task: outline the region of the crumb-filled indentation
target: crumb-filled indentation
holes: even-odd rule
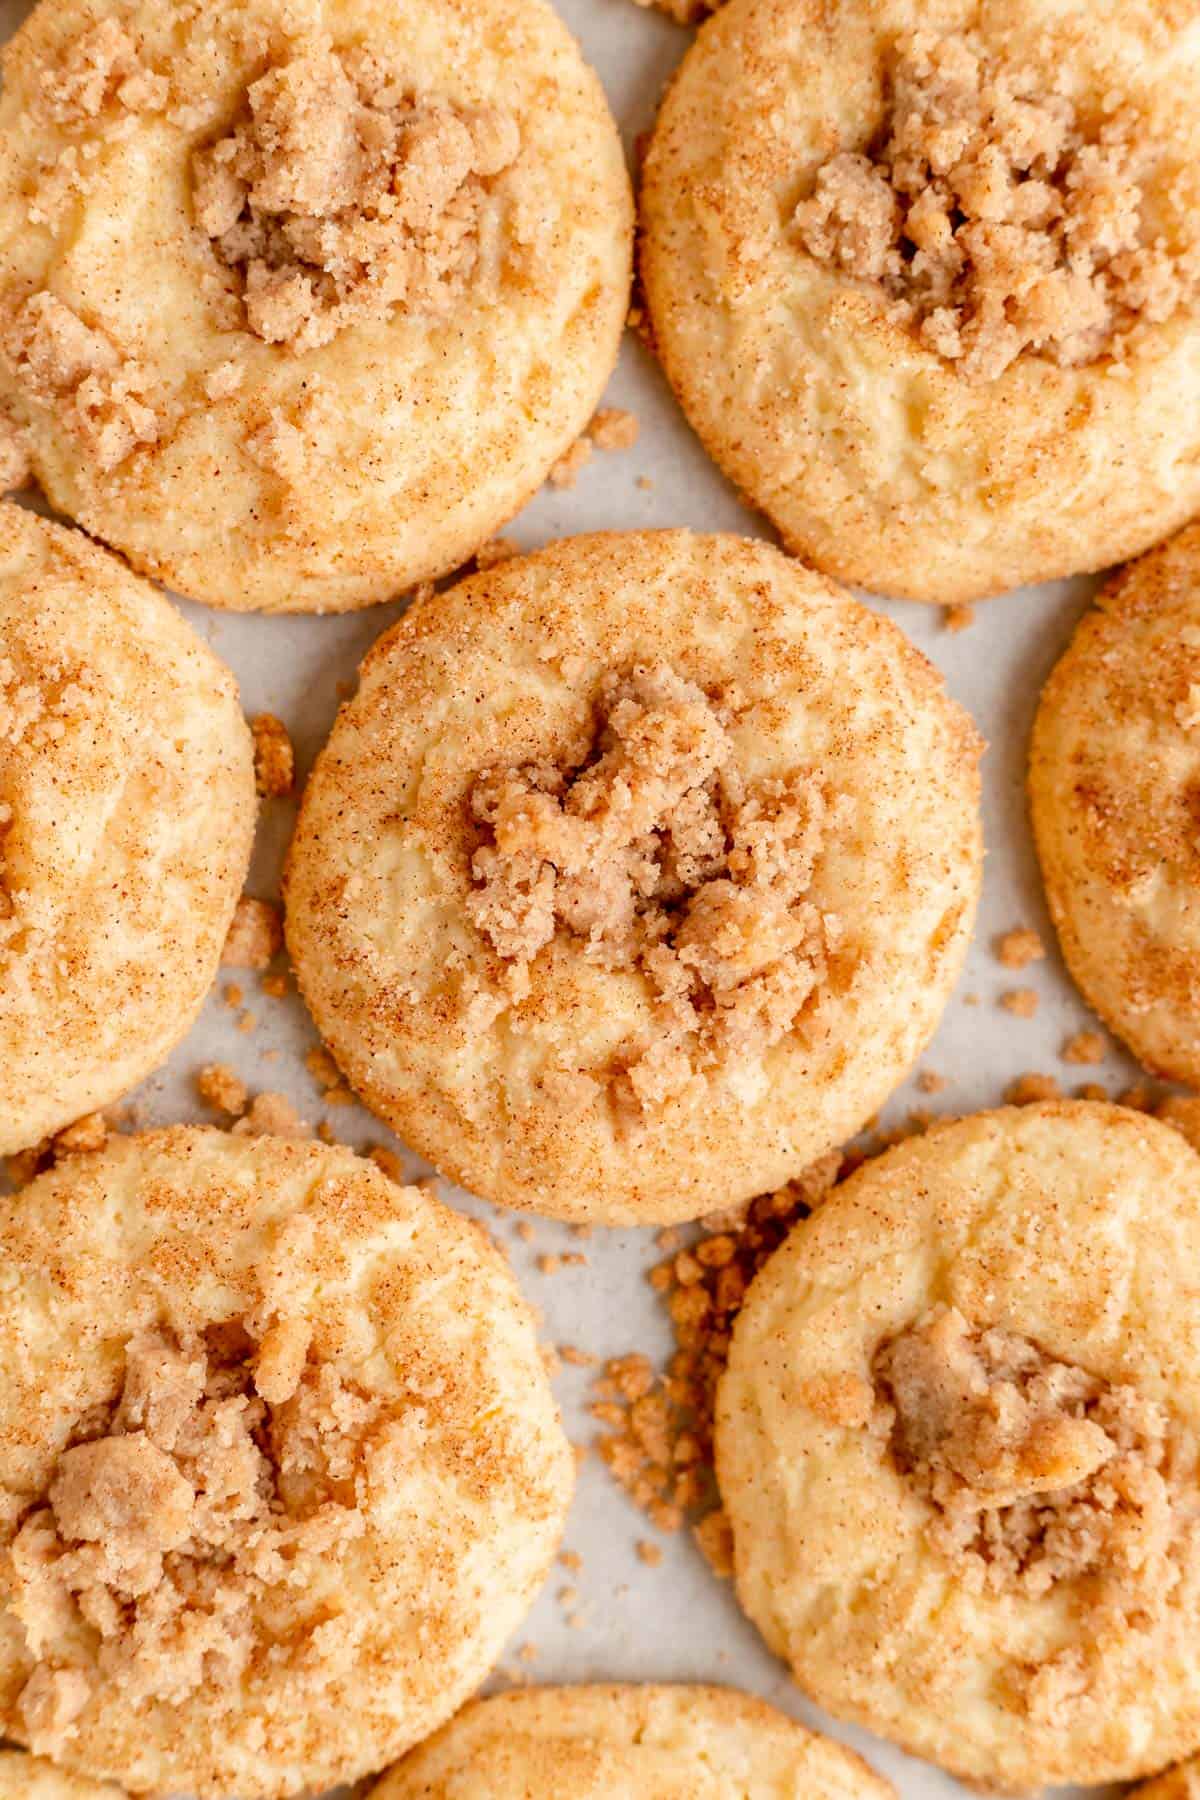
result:
[[[1037,71],[999,64],[970,36],[919,32],[898,40],[881,133],[866,153],[839,151],[818,168],[814,190],[797,205],[791,224],[798,241],[814,258],[858,280],[880,286],[921,343],[954,364],[969,381],[992,381],[1025,352],[1074,368],[1120,352],[1121,341],[1142,325],[1159,325],[1200,301],[1200,239],[1185,241],[1162,219],[1154,185],[1165,154],[1134,103],[1110,99],[1089,109],[1047,86]]]
[[[345,327],[384,318],[397,306],[426,315],[447,315],[473,284],[496,282],[504,261],[500,181],[511,176],[520,154],[520,131],[513,115],[501,106],[462,107],[442,97],[419,94],[367,49],[338,49],[320,39],[299,46],[249,85],[242,109],[230,130],[192,157],[195,220],[240,284],[248,328],[259,337],[303,352],[327,344]]]
[[[783,778],[746,779],[739,767],[732,732],[739,707],[736,693],[710,695],[662,662],[604,676],[595,697],[593,741],[587,755],[569,764],[543,763],[483,772],[472,788],[469,807],[481,835],[470,864],[469,916],[503,962],[510,995],[518,1001],[529,993],[531,965],[555,938],[567,938],[589,959],[609,968],[638,969],[652,991],[655,1031],[612,1073],[618,1096],[639,1113],[675,1098],[705,1069],[721,1061],[761,1056],[793,1029],[829,975],[830,959],[841,946],[840,921],[811,898],[812,881],[828,835],[844,823],[851,802],[830,792],[816,771],[800,768]]]
[[[333,1614],[298,1621],[293,1601],[279,1607],[280,1629],[272,1633],[269,1593],[305,1593],[329,1558],[366,1530],[376,1501],[388,1430],[379,1401],[326,1365],[309,1360],[310,1329],[301,1318],[277,1318],[231,1323],[181,1337],[156,1327],[138,1333],[126,1346],[123,1384],[117,1399],[77,1420],[43,1495],[35,1501],[4,1495],[10,1518],[0,1569],[10,1612],[22,1626],[33,1665],[17,1706],[31,1745],[45,1754],[63,1748],[88,1702],[116,1682],[127,1702],[180,1704],[201,1690],[237,1715],[243,1678],[256,1658],[289,1662],[296,1680],[319,1686],[337,1674],[339,1631],[349,1659],[353,1641]]]

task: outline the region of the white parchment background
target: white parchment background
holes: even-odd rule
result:
[[[896,1094],[885,1120],[922,1105],[959,1112],[996,1103],[1014,1076],[1032,1070],[1055,1074],[1067,1090],[1097,1078],[1115,1092],[1135,1079],[1136,1070],[1114,1047],[1101,1070],[1064,1068],[1058,1058],[1065,1038],[1092,1021],[1057,959],[1032,852],[1023,793],[1027,741],[1038,692],[1095,585],[1076,580],[1005,596],[978,609],[974,625],[958,636],[946,631],[936,608],[875,600],[943,670],[952,693],[972,712],[990,746],[984,765],[986,876],[979,921],[967,968],[921,1067],[947,1076],[950,1086],[932,1102],[910,1085]],[[706,1680],[737,1684],[853,1743],[912,1800],[967,1793],[956,1783],[874,1739],[826,1719],[802,1699],[739,1612],[729,1587],[713,1577],[686,1533],[658,1540],[666,1554],[656,1569],[638,1561],[635,1542],[656,1536],[592,1456],[585,1460],[564,1544],[584,1558],[580,1573],[558,1568],[500,1668],[503,1674],[537,1681]],[[642,428],[634,451],[594,455],[572,491],[544,490],[507,531],[525,549],[583,530],[681,525],[770,536],[769,527],[744,507],[693,438],[653,361],[629,333],[606,402],[634,410]],[[446,1198],[485,1220],[509,1251],[525,1291],[543,1314],[545,1342],[576,1345],[602,1358],[641,1348],[657,1358],[671,1347],[665,1316],[644,1275],[661,1256],[649,1231],[598,1232],[581,1245],[562,1228],[537,1219],[532,1243],[517,1235],[518,1218],[443,1185]],[[182,602],[188,618],[238,676],[247,713],[274,711],[292,732],[303,779],[367,648],[398,613],[394,605],[329,619],[233,615]],[[314,1123],[327,1116],[339,1139],[360,1145],[393,1141],[382,1125],[357,1108],[326,1109],[301,1060],[318,1038],[298,998],[266,1000],[253,977],[230,971],[259,1022],[245,1033],[217,987],[199,1023],[171,1061],[135,1094],[141,1123],[210,1118],[195,1100],[194,1073],[206,1062],[230,1063],[251,1088],[285,1092]],[[652,121],[657,97],[691,35],[630,0],[555,0],[604,83],[628,149]],[[249,892],[269,896],[275,888],[294,813],[291,803],[275,801],[264,806]],[[1048,946],[1048,959],[1017,975],[996,963],[994,936],[1018,923],[1035,926]],[[587,1442],[595,1429],[585,1409],[590,1372],[566,1366],[555,1381],[572,1439]],[[999,994],[1017,985],[1036,987],[1042,1001],[1035,1019],[1019,1020],[998,1009]],[[587,1266],[540,1274],[537,1257],[568,1248],[586,1253]],[[28,9],[22,0],[0,0],[0,37],[8,37]],[[558,1592],[576,1588],[581,1625],[569,1628]]]

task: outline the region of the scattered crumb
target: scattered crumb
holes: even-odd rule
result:
[[[1014,970],[1023,969],[1033,962],[1044,959],[1045,949],[1038,934],[1029,927],[1012,928],[996,940],[995,951],[998,960],[1004,967]]]
[[[1108,1100],[1108,1092],[1102,1084],[1092,1082],[1082,1084],[1075,1092],[1075,1097],[1082,1100],[1105,1102]]]
[[[999,1003],[1002,1008],[1011,1014],[1023,1018],[1032,1018],[1037,1012],[1039,1004],[1039,994],[1034,990],[1027,987],[1008,991],[1001,995]]]
[[[242,895],[237,904],[221,957],[222,966],[259,971],[266,969],[282,947],[283,934],[280,910],[274,903]],[[226,998],[232,1006],[240,1003],[240,990],[238,1001],[229,1000],[231,990],[226,989]]]
[[[272,1135],[292,1139],[307,1139],[313,1136],[312,1127],[300,1117],[285,1095],[266,1091],[255,1096],[244,1115],[232,1127],[232,1134],[242,1136]]]
[[[597,450],[604,452],[627,450],[635,446],[638,439],[640,425],[634,413],[618,408],[602,408],[596,412],[588,428],[587,435]]]
[[[293,745],[285,726],[276,716],[264,712],[250,721],[253,740],[257,791],[261,796],[269,798],[281,797],[291,792],[294,784],[295,762]]]
[[[654,482],[652,477],[646,474],[638,476],[635,486],[639,489],[646,492],[652,491],[654,487]]]
[[[559,1354],[562,1362],[570,1366],[585,1367],[594,1367],[598,1360],[597,1356],[570,1345],[559,1345]]]
[[[55,1161],[60,1157],[94,1153],[104,1149],[108,1140],[109,1124],[101,1112],[93,1112],[83,1116],[54,1136],[51,1147]]]
[[[260,989],[264,996],[274,999],[282,999],[286,997],[289,990],[287,976],[282,973],[264,975],[260,982]]]
[[[201,1068],[196,1077],[196,1087],[201,1100],[212,1109],[238,1118],[246,1111],[248,1090],[232,1068],[224,1064],[213,1064]]]
[[[730,1579],[734,1573],[732,1529],[727,1514],[719,1508],[709,1514],[693,1527],[693,1535],[714,1574],[720,1579]]]
[[[489,540],[479,547],[475,555],[475,565],[477,570],[482,572],[506,562],[520,555],[520,547],[511,539],[502,536],[498,536]]]
[[[402,1162],[398,1154],[386,1146],[371,1146],[367,1153],[369,1159],[390,1179],[399,1185],[406,1185]]]
[[[519,1220],[515,1226],[516,1234],[523,1242],[528,1243],[532,1242],[536,1236],[535,1228],[529,1220]]]
[[[580,473],[592,456],[592,442],[585,436],[578,439],[553,465],[547,478],[550,484],[557,489],[569,489],[574,487]]]
[[[916,1086],[922,1094],[935,1095],[945,1091],[949,1084],[947,1078],[936,1072],[927,1070],[920,1073],[917,1078]]]
[[[530,1663],[536,1660],[539,1654],[539,1647],[530,1641],[521,1646],[517,1653],[520,1660],[525,1663]]]
[[[240,1007],[244,999],[244,991],[241,986],[235,983],[231,983],[226,985],[223,991],[224,1002],[229,1008],[234,1009]]]
[[[237,1021],[237,1030],[244,1035],[248,1035],[257,1029],[257,1015],[248,1009],[240,1015]]]
[[[541,1274],[550,1275],[558,1272],[562,1265],[562,1258],[556,1254],[541,1254],[536,1260],[536,1266]]]
[[[1061,1060],[1067,1064],[1085,1066],[1097,1065],[1103,1062],[1107,1053],[1107,1045],[1103,1035],[1093,1030],[1082,1030],[1069,1037],[1061,1050]]]
[[[1116,1098],[1116,1103],[1129,1109],[1145,1113],[1154,1112],[1156,1105],[1155,1098],[1150,1089],[1139,1083],[1120,1092]]]
[[[1054,1076],[1029,1071],[1014,1080],[1005,1091],[1006,1103],[1019,1106],[1061,1098],[1061,1086]]]
[[[638,1540],[636,1547],[636,1552],[640,1561],[647,1566],[654,1567],[661,1565],[664,1553],[660,1546],[649,1540]]]
[[[969,604],[955,604],[944,607],[942,619],[943,628],[954,635],[967,629],[974,623],[976,615],[974,607]]]
[[[659,1234],[660,1246],[669,1249],[668,1260],[649,1273],[652,1284],[664,1296],[677,1347],[663,1370],[638,1351],[605,1362],[592,1385],[592,1414],[604,1429],[597,1441],[598,1452],[615,1479],[654,1525],[666,1532],[701,1523],[717,1506],[712,1440],[716,1388],[726,1360],[732,1327],[751,1279],[795,1223],[819,1204],[850,1164],[835,1151],[787,1187],[720,1216],[719,1228],[678,1249],[679,1233],[671,1229]]]
[[[558,1555],[558,1562],[565,1568],[574,1573],[579,1573],[583,1566],[583,1559],[580,1553],[569,1549],[560,1551]]]

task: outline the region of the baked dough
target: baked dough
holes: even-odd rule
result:
[[[124,1800],[120,1790],[109,1785],[96,1783],[68,1772],[46,1759],[32,1756],[22,1751],[0,1750],[0,1800]]]
[[[308,786],[288,865],[286,932],[302,990],[333,1053],[364,1100],[437,1167],[484,1197],[566,1218],[614,1223],[684,1220],[772,1188],[862,1125],[898,1083],[931,1034],[965,952],[979,883],[978,738],[934,671],[893,625],[761,542],[677,532],[579,537],[481,574],[415,608],[372,649]]]
[[[1100,594],[1096,607],[1086,614],[1043,692],[1033,734],[1029,781],[1033,823],[1049,904],[1068,966],[1091,1005],[1152,1072],[1200,1087],[1200,527],[1195,525],[1123,571]]]
[[[0,1096],[0,1153],[18,1150],[120,1096],[163,1061],[197,1014],[210,986],[249,861],[255,809],[252,749],[233,677],[164,598],[78,532],[60,528],[11,503],[0,503]]]
[[[584,1686],[515,1691],[468,1706],[455,1720],[386,1775],[372,1791],[372,1800],[729,1800],[734,1793],[742,1800],[894,1800],[894,1790],[852,1752],[792,1721],[772,1707],[733,1690],[701,1686]]]
[[[88,1777],[114,1779],[134,1793],[271,1796],[324,1788],[374,1771],[440,1725],[482,1680],[546,1575],[571,1494],[573,1468],[526,1307],[501,1256],[476,1225],[341,1148],[180,1128],[112,1142],[107,1152],[69,1159],[0,1206],[0,1368],[0,1729]]]
[[[53,503],[156,577],[210,604],[275,611],[340,610],[379,601],[460,565],[523,504],[586,425],[615,360],[628,302],[632,205],[620,143],[599,84],[547,0],[338,0],[43,0],[5,52],[0,121],[0,402],[27,432],[34,471]]]
[[[1200,1747],[1200,1316],[1194,1295],[1200,1258],[1200,1158],[1170,1126],[1106,1104],[1063,1102],[978,1114],[888,1152],[837,1189],[762,1270],[739,1317],[717,1404],[717,1474],[733,1532],[736,1587],[746,1611],[816,1702],[985,1787],[1011,1792],[1141,1777]]]
[[[1144,550],[1200,508],[1200,118],[1194,105],[1200,58],[1190,7],[1130,0],[732,0],[702,30],[666,97],[644,166],[642,272],[657,349],[690,421],[719,465],[780,529],[787,546],[838,578],[904,597],[955,603],[1113,562]]]
[[[1136,1800],[1195,1800],[1200,1793],[1200,1759],[1193,1759],[1170,1770],[1136,1790]]]

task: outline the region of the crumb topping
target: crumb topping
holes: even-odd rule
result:
[[[1179,1580],[1177,1550],[1195,1508],[1188,1509],[1167,1414],[1162,1407],[1128,1384],[1111,1384],[1047,1356],[1025,1337],[1001,1330],[974,1331],[954,1307],[941,1307],[881,1348],[873,1369],[897,1467],[932,1508],[931,1539],[979,1589],[1043,1595],[1058,1581],[1091,1579],[1100,1594],[1129,1596],[1135,1607],[1157,1605]]]
[[[149,378],[137,362],[125,356],[106,334],[94,328],[49,290],[40,290],[11,311],[0,333],[0,351],[29,396],[59,414],[64,427],[80,442],[103,472],[115,471],[139,446],[154,444],[160,436],[160,420],[151,402]]]
[[[329,1365],[308,1365],[309,1329],[298,1317],[274,1316],[230,1323],[189,1338],[149,1329],[128,1342],[123,1387],[112,1405],[81,1417],[40,1500],[23,1511],[0,1558],[10,1606],[36,1663],[17,1705],[36,1752],[60,1750],[98,1685],[118,1681],[127,1697],[178,1704],[202,1687],[239,1709],[241,1676],[257,1653],[296,1660],[298,1671],[319,1623],[285,1642],[264,1644],[263,1600],[271,1586],[305,1587],[333,1548],[362,1533],[372,1510],[372,1471],[379,1404],[343,1380]]]
[[[881,286],[921,343],[956,365],[968,381],[992,381],[1025,352],[1071,368],[1119,353],[1120,341],[1141,323],[1157,325],[1200,300],[1200,241],[1178,244],[1157,228],[1150,183],[1161,155],[1134,106],[1105,105],[1090,115],[1063,94],[1049,91],[1033,71],[996,65],[971,36],[918,32],[897,43],[884,128],[868,154],[838,152],[819,168],[813,193],[797,206],[793,222],[798,239],[814,257],[854,278]]]
[[[837,919],[821,912],[808,895],[826,834],[844,819],[845,802],[831,799],[817,776],[806,769],[785,780],[743,781],[733,752],[730,699],[713,698],[662,663],[604,676],[596,698],[591,752],[575,766],[541,765],[484,772],[469,799],[481,836],[471,862],[470,916],[503,963],[510,994],[519,1002],[530,990],[530,965],[556,937],[567,937],[605,967],[638,967],[654,994],[655,1034],[613,1074],[621,1097],[640,1112],[679,1096],[701,1071],[724,1059],[760,1056],[794,1028],[828,973],[828,958],[838,941]]]
[[[195,219],[240,284],[248,328],[262,339],[301,351],[322,347],[347,326],[382,319],[398,305],[429,316],[449,313],[471,284],[495,280],[500,260],[500,183],[518,161],[521,140],[514,117],[498,107],[461,108],[441,98],[415,95],[367,49],[336,50],[327,38],[305,41],[250,85],[233,130],[195,154],[192,173]]]

